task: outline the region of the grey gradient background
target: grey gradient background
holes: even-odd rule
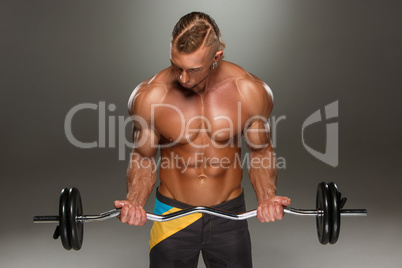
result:
[[[83,248],[78,252],[66,252],[59,242],[51,238],[54,225],[33,225],[32,215],[57,214],[60,188],[75,186],[79,188],[83,197],[84,211],[90,215],[111,209],[115,199],[124,198],[127,160],[118,160],[118,148],[81,149],[74,146],[67,140],[64,130],[64,120],[69,110],[77,104],[103,102],[116,105],[116,111],[106,111],[107,118],[127,117],[126,103],[134,86],[169,65],[169,43],[171,30],[181,16],[194,10],[204,11],[214,18],[220,27],[227,45],[226,60],[237,63],[269,84],[275,95],[274,117],[287,116],[276,127],[276,153],[286,160],[286,168],[279,170],[278,193],[292,198],[293,207],[314,208],[316,185],[321,181],[335,181],[344,195],[348,197],[347,208],[368,208],[369,217],[343,218],[340,239],[336,245],[322,246],[317,242],[314,218],[287,216],[280,222],[261,224],[255,219],[249,220],[255,267],[399,267],[402,260],[401,253],[402,241],[400,199],[401,185],[401,51],[402,47],[400,1],[325,1],[321,0],[267,1],[4,1],[0,1],[0,60],[1,64],[0,163],[1,189],[0,267],[148,267],[148,239],[151,223],[141,228],[122,225],[116,219],[100,223],[86,224]],[[339,122],[339,166],[333,168],[316,159],[306,151],[301,141],[301,125],[309,115],[335,100],[339,100],[339,117],[330,122]],[[98,141],[98,113],[93,110],[85,110],[73,117],[73,134],[83,142]],[[306,141],[310,146],[324,151],[325,137],[325,121],[306,129]],[[256,207],[255,195],[245,175],[244,185],[249,210]],[[122,131],[111,128],[115,136],[123,132],[129,140],[129,125]],[[146,209],[151,212],[154,198],[152,194]],[[127,159],[129,152],[127,147],[124,153]]]

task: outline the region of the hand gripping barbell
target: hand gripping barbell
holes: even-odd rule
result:
[[[116,217],[120,214],[120,209],[115,209],[96,215],[83,215],[82,203],[80,193],[77,188],[65,188],[61,191],[58,216],[33,216],[34,223],[58,223],[53,238],[61,237],[63,247],[67,250],[73,249],[78,250],[81,248],[83,240],[83,222],[96,222],[105,220]],[[284,212],[288,214],[316,217],[316,225],[319,242],[324,245],[329,243],[333,244],[337,242],[340,231],[340,224],[341,216],[367,216],[367,209],[343,209],[347,199],[341,195],[335,183],[328,183],[323,182],[318,184],[316,198],[316,209],[298,209],[290,207],[284,207]],[[254,210],[238,214],[234,214],[224,211],[209,207],[191,207],[166,215],[156,215],[151,213],[147,213],[147,219],[153,221],[161,222],[168,221],[196,213],[201,213],[208,214],[232,220],[243,220],[257,216],[257,211]]]

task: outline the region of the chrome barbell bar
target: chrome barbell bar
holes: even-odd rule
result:
[[[158,222],[164,222],[197,213],[207,214],[233,220],[243,220],[257,216],[257,210],[253,210],[242,213],[235,214],[209,207],[191,207],[179,211],[164,215],[158,215],[151,213],[147,213],[147,220]],[[98,222],[114,218],[120,215],[120,209],[115,209],[96,215],[87,215],[77,216],[76,220],[83,223],[92,222]],[[324,211],[309,209],[300,209],[289,207],[284,207],[284,212],[287,214],[302,216],[321,216]],[[365,209],[340,209],[340,216],[367,216],[367,210]],[[35,216],[33,220],[36,223],[59,223],[59,216]]]

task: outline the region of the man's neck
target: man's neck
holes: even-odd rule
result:
[[[205,94],[209,89],[213,87],[213,84],[214,78],[218,70],[217,68],[215,69],[213,69],[211,68],[207,76],[204,78],[191,89],[196,93],[200,95]]]

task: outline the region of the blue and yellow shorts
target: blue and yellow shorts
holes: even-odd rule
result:
[[[154,222],[151,232],[150,241],[150,267],[161,267],[165,268],[172,267],[176,268],[185,267],[196,267],[200,253],[201,251],[206,267],[252,267],[251,254],[251,244],[247,221],[234,221],[206,214],[198,213],[187,216],[170,221],[164,222]],[[190,205],[174,200],[162,195],[157,190],[154,213],[159,215],[172,213],[190,207]],[[234,213],[241,213],[246,211],[244,199],[244,193],[233,199],[212,207]]]

